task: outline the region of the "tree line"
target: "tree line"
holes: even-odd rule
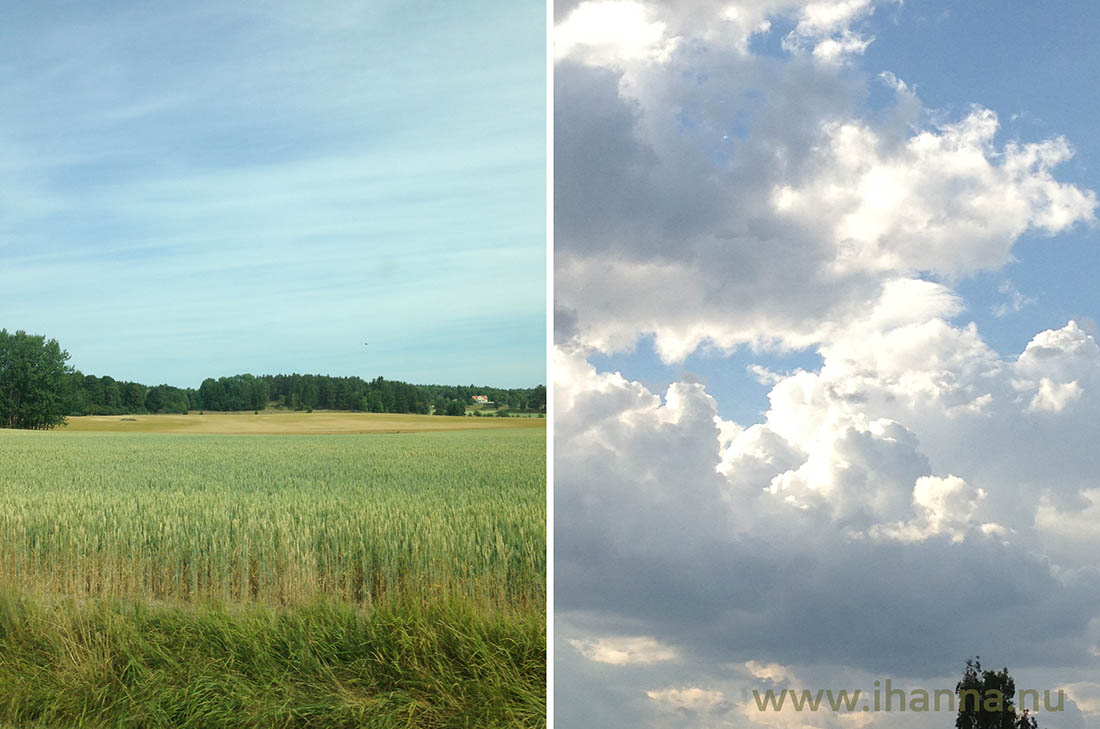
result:
[[[150,387],[140,383],[115,380],[108,376],[87,375],[75,370],[67,374],[65,402],[67,415],[111,415],[153,413],[185,413],[191,411],[243,411],[264,409],[270,405],[295,410],[325,409],[382,413],[410,413],[427,414],[433,410],[440,411],[439,402],[458,401],[463,407],[474,404],[473,395],[485,395],[498,407],[506,407],[514,411],[535,412],[545,411],[545,387],[507,389],[470,386],[420,386],[380,377],[368,381],[356,376],[344,377],[311,374],[265,375],[240,374],[226,377],[204,379],[199,388],[180,388],[165,384]]]
[[[508,389],[468,386],[417,385],[379,377],[368,381],[356,376],[344,377],[311,374],[245,375],[204,379],[198,388],[181,388],[166,384],[151,385],[82,373],[66,365],[69,355],[53,339],[0,329],[0,427],[47,428],[61,424],[65,416],[176,413],[183,414],[193,411],[254,411],[273,406],[294,410],[324,409],[383,413],[407,413],[464,415],[466,406],[474,404],[473,395],[486,395],[500,406],[522,411],[545,411],[545,387]]]
[[[504,389],[487,386],[477,386],[419,385],[418,388],[427,395],[432,402],[436,402],[441,398],[446,401],[456,400],[468,404],[474,404],[474,395],[484,395],[495,405],[505,407],[512,411],[531,412],[544,412],[546,407],[546,388],[542,385],[531,388],[520,388]]]

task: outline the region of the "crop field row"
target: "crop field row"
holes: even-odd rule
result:
[[[303,604],[320,597],[368,606],[394,596],[432,601],[454,596],[493,608],[541,607],[545,597],[545,430],[514,429],[390,435],[282,436],[185,435],[0,431],[0,587],[57,595],[196,602]]]
[[[526,428],[545,430],[545,420],[537,417],[459,417],[407,414],[388,414],[334,411],[300,412],[273,410],[259,412],[233,413],[146,414],[127,416],[78,416],[69,418],[63,432],[175,433],[202,434],[314,434],[399,433]]]
[[[545,727],[545,428],[541,426],[381,434],[382,419],[344,416],[335,425],[374,423],[372,435],[242,435],[171,433],[182,424],[160,417],[80,423],[88,429],[136,426],[135,432],[0,431],[0,727],[222,728],[259,727],[490,729]],[[323,424],[328,414],[275,415],[274,428],[300,432]],[[216,429],[262,422],[263,416],[211,416],[184,421]],[[436,417],[411,422],[417,427],[482,419]]]

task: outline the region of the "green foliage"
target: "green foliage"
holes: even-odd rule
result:
[[[29,335],[22,330],[11,334],[5,329],[0,329],[0,427],[30,429],[48,429],[64,423],[66,411],[67,377],[71,371],[66,364],[69,356],[54,339],[47,340],[41,335]]]
[[[186,414],[189,410],[189,398],[187,392],[178,388],[163,384],[149,389],[145,399],[145,411],[153,413],[163,413]]]
[[[64,402],[64,415],[110,415],[156,413],[183,413],[193,410],[232,412],[264,410],[271,401],[294,410],[324,409],[382,413],[445,414],[448,401],[457,400],[464,405],[472,402],[472,394],[488,393],[498,404],[520,412],[538,412],[545,409],[545,387],[526,390],[502,390],[495,388],[420,386],[379,378],[369,381],[356,377],[334,377],[319,375],[255,375],[247,374],[205,379],[197,390],[161,385],[152,388],[136,382],[120,382],[106,376],[85,375],[77,371],[68,374],[59,391]]]
[[[241,412],[264,409],[272,401],[297,411],[314,409],[423,414],[429,413],[429,397],[416,385],[377,378],[368,382],[358,377],[333,377],[321,375],[255,375],[247,374],[205,379],[197,390],[177,388],[162,384],[153,389],[137,383],[119,383],[108,377],[98,377],[75,372],[67,384],[66,412],[72,415],[109,415],[143,413],[181,413],[190,410]]]
[[[461,416],[466,414],[465,404],[458,400],[453,400],[446,404],[445,413],[449,416]]]
[[[499,407],[505,406],[514,411],[522,411],[536,413],[546,409],[546,388],[542,385],[532,388],[519,388],[505,389],[488,386],[473,386],[421,385],[417,387],[434,403],[441,399],[445,401],[456,399],[467,405],[473,404],[473,395],[485,395]]]
[[[368,393],[367,398],[369,412],[377,413],[386,412],[384,403],[380,391],[375,390]]]
[[[372,412],[426,414],[434,410],[436,414],[445,414],[450,401],[456,400],[464,406],[473,402],[473,394],[485,394],[499,406],[518,411],[545,412],[545,387],[506,390],[492,387],[417,385],[377,377],[369,382],[357,377],[335,377],[320,375],[240,375],[204,379],[199,388],[180,388],[164,384],[151,387],[135,382],[121,382],[107,376],[86,375],[65,366],[69,356],[56,342],[20,331],[12,334],[0,329],[0,427],[47,428],[63,423],[65,415],[112,415],[154,413],[186,413],[192,410],[231,411],[263,410],[272,401],[295,410],[355,410]]]
[[[196,394],[196,399],[201,408],[217,411],[239,411],[263,409],[271,398],[270,383],[263,378],[258,378],[250,374],[242,374],[218,379],[208,378],[202,382]]]
[[[959,699],[956,729],[1036,729],[1037,723],[1027,710],[1018,713],[1014,704],[1015,684],[1006,667],[999,672],[982,669],[978,657],[967,660],[962,680],[957,683],[956,690]]]

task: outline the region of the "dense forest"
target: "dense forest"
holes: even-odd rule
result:
[[[185,413],[191,411],[236,411],[259,410],[272,405],[293,410],[317,409],[396,413],[417,413],[442,412],[440,405],[456,401],[464,405],[473,405],[473,395],[486,395],[496,407],[505,407],[514,412],[545,412],[546,387],[504,389],[491,387],[426,385],[420,386],[379,377],[369,381],[356,377],[340,377],[301,374],[256,376],[247,374],[205,379],[198,388],[180,388],[165,384],[151,386],[73,371],[67,374],[64,398],[66,415],[111,415],[153,413]]]

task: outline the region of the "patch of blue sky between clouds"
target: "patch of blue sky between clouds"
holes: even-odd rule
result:
[[[204,376],[279,371],[415,378],[420,381],[531,385],[543,381],[545,368],[545,42],[544,9],[532,3],[497,3],[473,9],[417,3],[265,3],[242,6],[201,3],[87,8],[57,3],[5,4],[0,50],[0,308],[4,326],[56,336],[83,371],[149,382],[196,385]],[[363,341],[371,341],[372,359],[364,364],[358,356]]]
[[[867,72],[891,72],[919,94],[927,115],[951,120],[965,114],[973,103],[996,111],[1000,123],[994,146],[1064,135],[1076,155],[1057,167],[1057,180],[1089,189],[1100,189],[1100,140],[1095,133],[1095,120],[1100,114],[1100,99],[1094,92],[1094,69],[1100,66],[1100,50],[1092,39],[1100,22],[1100,5],[1076,0],[1051,4],[1005,3],[983,0],[961,4],[906,3],[881,18],[876,10],[875,38],[860,64]],[[1100,312],[1100,256],[1098,232],[1094,227],[1077,226],[1053,236],[1025,232],[1013,245],[1012,260],[1000,270],[978,273],[952,284],[966,304],[966,310],[953,320],[957,323],[976,322],[984,339],[1003,356],[1014,359],[1037,331],[1061,328],[1070,318],[1092,329]],[[1022,296],[1016,308],[1012,291]]]
[[[999,118],[994,148],[1063,135],[1074,150],[1074,156],[1056,167],[1057,180],[1086,189],[1100,189],[1100,169],[1091,162],[1100,158],[1100,138],[1095,133],[1095,119],[1100,117],[1100,97],[1091,91],[1087,76],[1100,66],[1100,49],[1090,38],[1100,21],[1100,5],[1077,1],[1046,5],[1013,4],[1010,8],[992,0],[956,5],[908,3],[880,5],[858,27],[873,39],[853,72],[870,77],[861,113],[872,121],[895,112],[898,99],[894,83],[899,79],[920,97],[924,124],[951,123],[966,115],[974,104],[993,110]],[[965,308],[950,321],[959,326],[974,321],[986,342],[1006,359],[1013,360],[1039,330],[1062,328],[1071,318],[1093,333],[1100,315],[1100,240],[1096,226],[1078,225],[1054,235],[1026,231],[1014,244],[1010,262],[998,270],[973,272],[954,281],[914,271],[915,276],[948,284],[962,299]],[[717,401],[720,415],[743,424],[761,422],[770,385],[761,384],[749,368],[755,364],[777,372],[818,369],[822,359],[810,349],[795,354],[755,353],[744,347],[731,353],[699,349],[680,364],[667,365],[656,355],[651,339],[643,338],[631,352],[589,357],[599,371],[618,372],[658,392],[685,376],[703,382]],[[790,17],[775,17],[768,31],[751,36],[748,49],[761,60],[790,58],[782,43],[796,24]],[[745,130],[736,120],[710,156],[718,166],[734,155]],[[695,126],[689,109],[677,116],[684,130]],[[1083,23],[1081,18],[1094,16],[1096,24]]]
[[[719,417],[745,425],[762,422],[768,407],[768,393],[774,384],[760,377],[764,371],[790,375],[797,370],[814,371],[821,369],[822,359],[815,351],[809,350],[787,353],[768,351],[755,352],[746,347],[736,349],[731,352],[705,347],[698,349],[681,362],[673,364],[664,363],[655,351],[652,336],[641,338],[631,352],[608,354],[594,354],[587,359],[599,372],[618,372],[628,380],[640,382],[651,392],[664,393],[671,384],[678,382],[702,383],[716,402]]]

